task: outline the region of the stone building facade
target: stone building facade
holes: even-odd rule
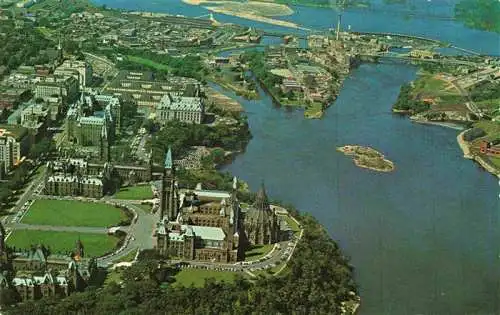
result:
[[[67,113],[64,128],[68,141],[83,146],[99,147],[99,158],[103,161],[109,161],[110,157],[110,146],[114,140],[116,134],[120,134],[121,122],[121,103],[118,98],[110,95],[88,95],[86,96],[82,94],[80,100],[71,106]],[[97,109],[103,109],[98,111]]]
[[[47,248],[42,245],[33,246],[28,249],[14,251],[6,247],[5,242],[5,232],[3,227],[0,222],[0,257],[1,263],[0,284],[0,290],[10,290],[14,292],[19,302],[34,300],[44,297],[65,297],[76,291],[82,291],[93,279],[97,272],[97,265],[95,259],[85,257],[81,241],[77,239],[75,249],[71,255],[56,255],[51,253]]]
[[[156,119],[159,123],[164,124],[169,121],[176,120],[184,122],[199,124],[203,122],[205,110],[205,107],[203,99],[197,95],[193,97],[176,96],[169,93],[163,96],[163,97],[156,107]]]
[[[179,195],[175,181],[175,167],[173,163],[171,150],[169,148],[165,161],[165,167],[160,190],[160,221],[157,227],[156,234],[157,242],[156,247],[160,254],[186,260],[195,260],[227,263],[236,261],[244,258],[244,250],[240,237],[241,232],[240,209],[236,196],[236,180],[232,193],[214,191],[196,190]]]
[[[244,229],[246,234],[246,238],[249,243],[253,245],[262,245],[276,243],[279,239],[279,227],[277,215],[275,213],[270,207],[264,185],[263,184],[258,192],[254,203],[246,212],[244,216]]]
[[[152,178],[152,161],[148,165],[140,166],[115,165],[107,162],[103,164],[89,163],[83,159],[74,159],[68,158],[48,163],[45,181],[44,193],[48,195],[65,196],[82,196],[92,198],[101,198],[106,194],[110,194],[116,191],[122,184],[133,184],[137,182],[149,182]]]

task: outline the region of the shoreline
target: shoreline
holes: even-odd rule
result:
[[[464,158],[475,161],[477,163],[485,170],[500,179],[500,171],[498,170],[493,166],[489,163],[482,157],[471,153],[469,145],[467,141],[463,139],[463,135],[470,129],[469,129],[462,131],[457,137],[457,141],[459,145],[459,146],[464,154]]]
[[[436,121],[432,121],[416,119],[412,119],[410,116],[410,119],[411,121],[419,124],[430,125],[438,126],[452,129],[461,131],[465,129],[465,127],[460,125],[460,124],[448,121],[441,121],[443,122]]]
[[[240,12],[236,12],[231,10],[225,9],[219,7],[207,6],[203,8],[215,13],[223,14],[240,18],[254,21],[264,23],[285,27],[309,31],[310,29],[301,26],[295,23],[276,19],[257,15],[249,13]]]

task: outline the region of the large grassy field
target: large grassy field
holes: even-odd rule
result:
[[[138,186],[134,186],[121,188],[119,192],[117,192],[114,196],[114,198],[118,199],[129,200],[135,200],[152,199],[153,197],[153,193],[150,185],[140,185]]]
[[[101,227],[105,227],[118,224],[120,221],[128,219],[126,214],[120,209],[113,206],[101,203],[89,203],[77,201],[65,200],[36,200],[22,220],[21,223],[41,225],[66,226],[78,226]]]
[[[58,253],[65,254],[66,252],[70,252],[75,248],[75,244],[79,237],[83,244],[86,257],[101,256],[108,252],[112,251],[116,246],[119,240],[118,238],[104,234],[95,234],[72,232],[49,231],[31,230],[14,230],[7,240],[7,245],[16,247],[18,249],[28,249],[31,245],[42,244],[49,247],[53,253]]]
[[[167,71],[169,68],[167,65],[156,62],[152,60],[136,56],[131,55],[127,55],[127,60],[131,62],[140,64],[159,70]]]
[[[238,272],[222,271],[218,271],[202,269],[196,269],[184,269],[175,275],[176,282],[173,284],[176,286],[187,286],[187,287],[192,285],[196,287],[201,287],[205,284],[205,279],[213,278],[217,281],[223,281],[230,282],[234,281],[235,276]]]

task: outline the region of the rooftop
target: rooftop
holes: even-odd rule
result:
[[[25,128],[20,126],[12,125],[0,125],[0,136],[10,136],[18,140],[22,139],[23,137],[27,135],[28,129]]]
[[[157,107],[158,110],[168,109],[168,110],[191,111],[202,111],[202,105],[201,98],[197,97],[174,96],[169,93],[164,95],[161,100]]]

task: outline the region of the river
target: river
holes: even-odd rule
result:
[[[292,203],[300,209],[311,213],[324,224],[334,239],[338,241],[355,266],[362,302],[359,314],[500,314],[500,209],[497,180],[470,161],[464,159],[456,141],[458,131],[436,126],[419,125],[390,113],[391,105],[397,97],[401,85],[415,78],[417,70],[412,66],[397,64],[364,64],[351,73],[334,105],[328,109],[322,120],[305,120],[301,112],[272,107],[271,99],[261,92],[261,100],[254,101],[240,100],[247,111],[253,138],[244,154],[239,155],[226,169],[249,183],[254,190],[263,179],[272,198]],[[357,30],[387,31],[429,36],[453,43],[458,46],[496,55],[500,52],[500,37],[496,34],[468,29],[456,22],[436,19],[407,19],[403,15],[349,10],[344,13],[345,24]],[[384,153],[396,166],[396,172],[383,174],[357,168],[349,158],[335,151],[336,147],[345,144],[370,145]],[[173,0],[147,3],[136,0],[98,0],[110,6],[166,12],[195,16],[206,14],[204,9],[185,5]],[[325,9],[294,7],[296,14],[285,18],[309,27],[327,28],[334,24],[335,12]],[[215,19],[270,29],[281,28],[215,14]]]

